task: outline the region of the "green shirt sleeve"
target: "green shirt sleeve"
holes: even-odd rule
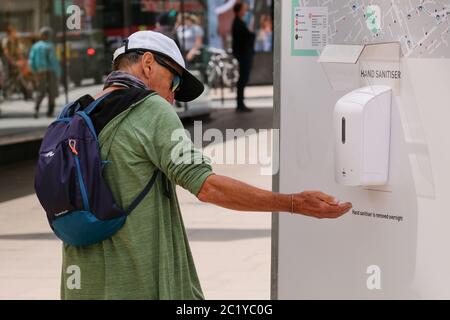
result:
[[[134,130],[136,138],[142,147],[146,157],[167,176],[169,180],[191,192],[192,194],[197,195],[207,177],[213,173],[210,163],[210,159],[204,156],[201,151],[194,147],[192,142],[187,135],[181,122],[173,107],[164,99],[157,95],[153,95],[142,102],[145,105],[139,106],[138,112],[133,112],[134,116],[127,118]]]

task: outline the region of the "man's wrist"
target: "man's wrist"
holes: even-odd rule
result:
[[[291,194],[291,209],[290,213],[293,214],[294,212],[294,194]]]
[[[293,207],[293,196],[292,198],[291,194],[281,194],[277,193],[276,196],[277,200],[276,201],[276,207],[277,209],[275,211],[283,212],[292,213]]]

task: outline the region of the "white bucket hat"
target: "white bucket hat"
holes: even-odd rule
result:
[[[175,92],[175,99],[182,102],[192,101],[202,94],[204,87],[203,83],[199,80],[186,69],[185,63],[181,53],[178,47],[174,41],[168,37],[158,32],[150,31],[139,31],[132,34],[124,41],[124,45],[120,47],[114,52],[113,61],[114,61],[120,56],[126,53],[140,50],[157,53],[169,59],[183,69],[182,82],[179,90]]]

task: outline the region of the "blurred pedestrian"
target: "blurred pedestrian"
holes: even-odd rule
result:
[[[244,104],[244,92],[245,88],[248,83],[253,62],[255,38],[255,34],[249,30],[246,24],[243,20],[248,11],[248,4],[244,2],[245,3],[238,3],[234,5],[234,10],[235,18],[232,27],[232,39],[233,43],[232,46],[234,55],[239,62],[239,70],[240,74],[237,86],[237,105],[236,112],[248,112],[253,111]]]
[[[61,73],[60,66],[56,56],[55,46],[51,40],[52,30],[50,27],[43,27],[40,31],[41,40],[35,43],[30,50],[29,61],[32,71],[35,75],[37,83],[37,89],[38,93],[36,98],[34,118],[38,118],[39,114],[40,105],[45,96],[48,96],[48,106],[47,117],[52,117],[55,106],[55,98],[57,94],[58,87],[57,80]]]
[[[165,35],[176,42],[179,47],[175,26],[175,20],[172,16],[172,12],[164,12],[158,16],[157,21],[156,27],[154,31],[157,32],[161,33]]]
[[[4,95],[4,88],[6,76],[6,70],[5,66],[6,62],[6,58],[3,52],[3,39],[0,39],[0,100],[1,102],[4,96],[6,97],[6,95]]]
[[[8,26],[6,30],[7,36],[2,41],[2,49],[4,58],[6,73],[4,88],[4,95],[9,96],[12,92],[18,91],[22,93],[25,100],[31,98],[31,93],[27,89],[27,85],[21,72],[23,68],[26,68],[26,61],[23,53],[23,49],[19,40],[16,29],[12,26]]]
[[[0,102],[2,101],[3,95],[4,79],[5,74],[4,73],[4,68],[3,63],[1,57],[0,59]]]
[[[260,19],[260,28],[259,28],[256,40],[255,46],[255,50],[258,52],[268,52],[272,51],[272,33],[273,35],[272,26],[272,20],[270,16],[266,15],[262,15]]]
[[[204,33],[203,29],[199,24],[198,18],[194,15],[186,13],[184,16],[184,26],[182,20],[180,25],[178,26],[177,31],[177,38],[183,53],[188,64],[195,62],[196,58],[201,57],[201,49],[203,45],[203,39]]]

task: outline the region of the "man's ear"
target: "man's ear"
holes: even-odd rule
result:
[[[154,56],[152,52],[145,52],[143,55],[143,56],[142,60],[147,62],[148,63],[153,64],[153,63],[155,60]]]
[[[150,76],[150,72],[152,68],[155,61],[153,54],[150,52],[145,52],[143,56],[142,55],[141,64],[143,69],[146,76],[148,77]]]

